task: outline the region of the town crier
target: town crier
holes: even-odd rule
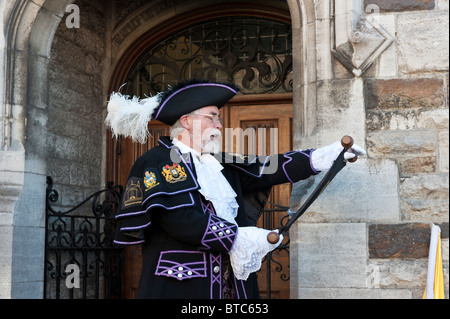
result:
[[[118,227],[115,243],[126,245],[142,245],[143,260],[137,298],[259,298],[259,292],[255,272],[260,269],[262,258],[281,243],[282,236],[277,244],[269,244],[266,237],[270,231],[255,227],[257,219],[264,206],[272,186],[284,183],[295,183],[330,168],[333,162],[343,149],[339,142],[319,149],[297,150],[265,157],[237,155],[219,152],[222,126],[219,110],[238,93],[238,88],[232,84],[216,83],[200,80],[181,83],[155,96],[144,99],[113,93],[108,104],[108,114],[106,122],[116,136],[130,137],[135,141],[144,143],[148,135],[148,121],[155,119],[170,125],[170,137],[159,138],[159,144],[136,160],[131,170],[117,215]],[[346,159],[365,154],[364,150],[355,144],[346,155]]]

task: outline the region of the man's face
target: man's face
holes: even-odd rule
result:
[[[216,106],[208,106],[202,108],[198,110],[193,114],[190,115],[193,121],[193,124],[189,131],[194,145],[198,149],[202,152],[216,153],[220,151],[221,139],[221,133],[222,125],[219,110]]]

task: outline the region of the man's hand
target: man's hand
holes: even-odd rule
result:
[[[343,150],[345,148],[341,145],[341,141],[338,141],[332,144],[318,149],[312,152],[311,160],[313,167],[316,171],[321,171],[330,169],[336,159]],[[349,160],[358,156],[365,156],[366,152],[363,148],[355,144],[351,148],[347,150],[343,157],[347,160]]]

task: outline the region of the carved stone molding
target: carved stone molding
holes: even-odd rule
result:
[[[335,47],[332,51],[333,56],[357,77],[361,76],[384,51],[390,46],[394,39],[389,33],[380,26],[377,20],[377,14],[380,9],[376,6],[368,6],[365,11],[372,14],[366,17],[363,17],[360,1],[348,0],[335,0]]]

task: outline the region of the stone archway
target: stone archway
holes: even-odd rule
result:
[[[303,145],[308,146],[315,145],[316,115],[316,83],[317,79],[316,72],[316,26],[315,7],[313,1],[287,0],[292,18],[294,57],[294,123],[294,148],[302,148]],[[113,45],[117,53],[112,62],[109,91],[118,90],[125,80],[126,74],[134,60],[138,57],[142,49],[161,35],[162,31],[157,28],[158,24],[174,31],[176,27],[168,22],[183,9],[177,8],[179,10],[165,11],[155,20],[145,20],[137,13],[124,20],[113,34],[113,38],[117,40]],[[108,169],[108,179],[113,179],[114,169]],[[116,151],[112,145],[108,154],[111,159]],[[214,1],[202,1],[203,5],[214,3]],[[179,18],[174,24],[181,23]],[[145,32],[152,29],[153,33]],[[144,9],[141,15],[146,14]],[[191,9],[195,6],[190,4]]]
[[[46,177],[48,173],[46,136],[48,132],[49,88],[51,49],[55,33],[64,16],[67,5],[72,4],[76,0],[17,0],[1,3],[4,14],[4,28],[6,32],[4,42],[5,55],[0,58],[5,76],[4,86],[0,92],[1,105],[0,124],[0,170],[2,182],[0,186],[0,202],[2,206],[0,221],[0,240],[2,244],[0,271],[3,275],[0,279],[0,298],[41,298],[43,289],[44,219]],[[287,0],[291,12],[294,38],[294,106],[294,146],[299,147],[303,144],[308,144],[308,140],[315,128],[315,84],[316,78],[315,55],[314,1]],[[113,57],[112,64],[119,63]],[[172,13],[166,12],[165,19]]]
[[[313,0],[286,0],[291,14],[293,55],[293,108],[294,116],[293,125],[294,139],[293,144],[295,148],[310,147],[316,145],[317,123],[316,107],[317,93],[317,64],[316,39],[316,7]],[[172,19],[180,13],[189,16],[189,12],[216,2],[215,0],[200,1],[196,0],[184,8],[177,7],[178,1],[171,2],[171,5],[164,6],[162,1],[153,1],[156,3],[149,4],[141,11],[130,15],[119,24],[112,32],[112,49],[114,53],[111,59],[111,65],[106,78],[112,79],[107,87],[107,93],[117,90],[124,83],[126,75],[133,62],[139,55],[143,47],[147,47],[149,42],[158,38],[163,30],[157,28],[158,25],[167,26]],[[322,55],[326,57],[327,55],[331,56],[331,43],[327,50],[323,50]],[[152,13],[152,19],[145,19],[153,9],[158,10],[158,15]],[[326,77],[330,77],[331,65],[327,65]],[[169,26],[175,30],[179,21],[177,19],[174,25]],[[330,38],[330,29],[322,36]],[[226,5],[226,10],[233,10],[232,6]],[[254,10],[254,6],[250,6],[247,10]],[[324,18],[328,11],[323,9]],[[151,29],[155,33],[147,33]],[[322,61],[329,61],[324,57]],[[203,14],[209,14],[208,10]],[[114,156],[112,153],[106,156]],[[273,14],[277,14],[276,9]]]
[[[39,3],[23,0],[18,0],[4,5],[7,19],[6,28],[5,58],[4,65],[6,74],[3,100],[0,153],[2,177],[6,175],[6,184],[3,179],[1,188],[6,190],[6,196],[2,196],[2,204],[6,201],[6,218],[1,222],[2,259],[6,261],[1,263],[2,282],[0,282],[0,296],[4,298],[42,298],[43,278],[44,231],[45,191],[47,170],[46,163],[46,142],[48,95],[48,66],[54,33],[64,15],[66,6],[75,0],[46,0]]]

